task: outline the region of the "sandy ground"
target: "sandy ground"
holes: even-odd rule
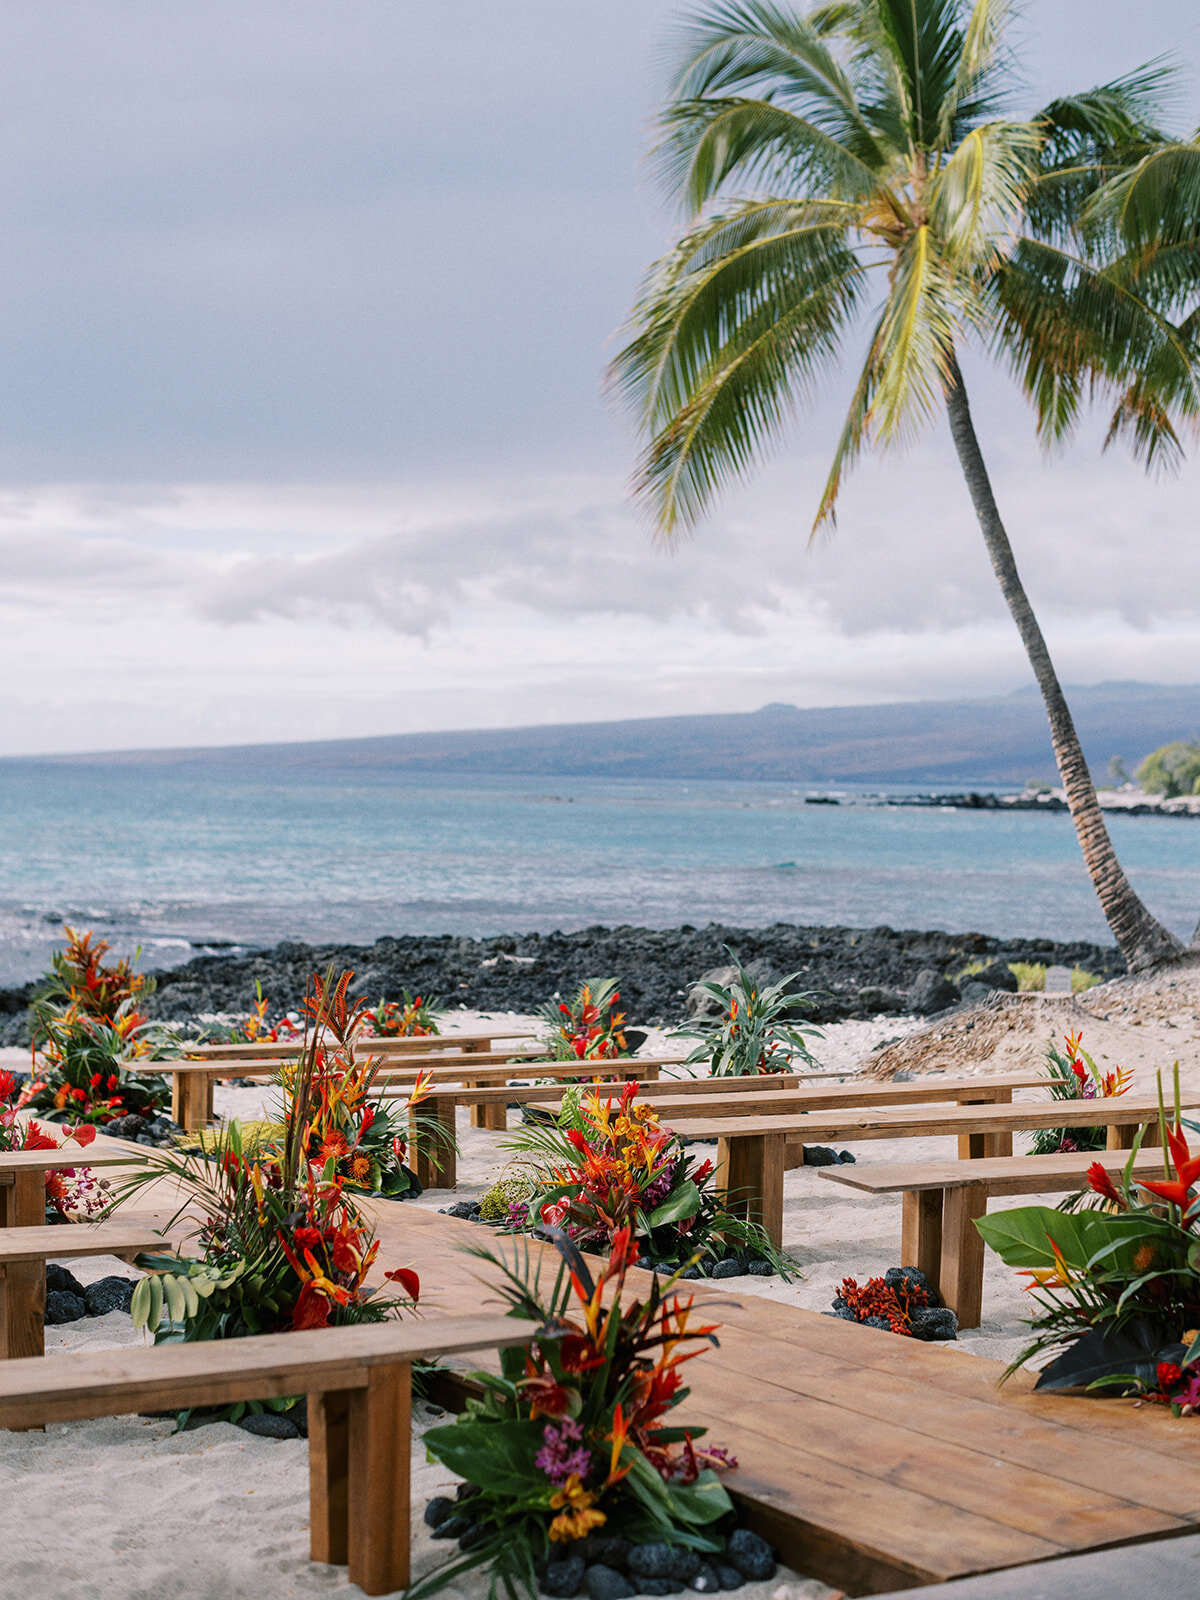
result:
[[[49,1594],[67,1600],[285,1600],[285,1596],[356,1596],[342,1569],[322,1568],[307,1560],[306,1445],[262,1440],[224,1423],[176,1436],[168,1424],[127,1417],[50,1428],[45,1434],[0,1433],[0,1600],[37,1600]],[[1200,1088],[1200,971],[1150,983],[1120,980],[1075,1001],[1016,1001],[951,1018],[929,1030],[914,1019],[883,1018],[829,1027],[812,1048],[822,1066],[839,1072],[920,1071],[936,1065],[990,1074],[1037,1060],[1048,1038],[1077,1026],[1101,1063],[1134,1068],[1136,1089],[1152,1092],[1154,1072],[1179,1058],[1185,1082]],[[826,1310],[841,1278],[878,1275],[898,1259],[900,1200],[869,1197],[820,1177],[820,1169],[800,1169],[785,1176],[785,1249],[803,1273],[802,1281],[737,1279],[738,1294],[754,1293],[817,1311]],[[983,1327],[962,1335],[960,1349],[1009,1360],[1025,1342],[1026,1303],[1014,1274],[990,1256],[985,1274]],[[431,1191],[414,1204],[435,1209],[482,1192],[512,1159],[500,1146],[503,1136],[472,1129],[461,1112],[458,1192]],[[46,1331],[48,1353],[139,1343],[126,1317],[116,1314]],[[849,1145],[861,1163],[954,1157],[953,1140],[921,1139]],[[771,1583],[744,1587],[745,1600],[820,1600],[834,1593],[823,1585],[784,1570]],[[264,1090],[217,1087],[217,1110],[223,1116],[262,1116]],[[445,1470],[425,1463],[419,1440],[414,1449],[414,1522],[428,1496],[447,1487]],[[443,1556],[419,1526],[414,1571],[422,1574]],[[126,1269],[118,1263],[92,1260],[72,1268],[85,1281]],[[463,1012],[451,1020],[462,1029],[515,1020]],[[478,1578],[450,1591],[456,1600],[482,1600],[486,1586]],[[646,1050],[673,1042],[656,1033]],[[425,1410],[418,1425],[438,1421]]]

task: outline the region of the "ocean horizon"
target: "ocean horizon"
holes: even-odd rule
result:
[[[174,771],[155,763],[100,767],[8,762],[0,776],[0,985],[20,984],[44,970],[65,922],[96,929],[124,954],[140,946],[145,967],[173,966],[202,951],[266,946],[285,940],[368,944],[385,935],[572,931],[591,926],[838,924],[1111,942],[1066,814],[806,803],[813,790],[793,782],[397,777],[392,773],[330,768],[257,777],[217,769]],[[1155,913],[1181,937],[1189,939],[1200,911],[1200,827],[1173,818],[1109,816],[1109,829],[1131,880]]]

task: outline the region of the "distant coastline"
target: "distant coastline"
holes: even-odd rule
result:
[[[893,794],[849,794],[844,791],[805,795],[805,805],[870,805],[896,807],[979,811],[1063,813],[1068,809],[1064,791],[1050,789],[1013,794],[982,789],[943,793]],[[1097,796],[1101,809],[1126,816],[1143,816],[1200,818],[1200,795],[1167,798],[1130,790],[1098,790]]]

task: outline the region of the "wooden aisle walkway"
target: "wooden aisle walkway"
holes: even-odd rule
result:
[[[694,1285],[698,1312],[721,1325],[721,1348],[689,1365],[692,1392],[679,1418],[708,1426],[710,1440],[731,1449],[741,1464],[726,1480],[750,1523],[775,1543],[788,1564],[858,1596],[941,1582],[1097,1549],[1200,1531],[1200,1422],[1124,1401],[1032,1396],[1032,1380],[1020,1374],[1000,1390],[1001,1365],[946,1347],[928,1346],[754,1296],[731,1281]],[[379,1270],[413,1264],[422,1277],[422,1309],[432,1314],[481,1314],[500,1305],[483,1284],[488,1268],[461,1251],[469,1243],[507,1244],[486,1230],[416,1205],[374,1202],[381,1244]],[[121,1213],[128,1224],[166,1220],[170,1196],[163,1193]]]

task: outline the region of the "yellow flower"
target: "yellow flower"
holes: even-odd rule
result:
[[[550,1540],[568,1542],[584,1537],[593,1529],[602,1526],[607,1520],[605,1514],[592,1508],[596,1497],[594,1492],[585,1490],[578,1475],[570,1475],[563,1489],[551,1498],[550,1506],[561,1513],[552,1520],[549,1532]]]

